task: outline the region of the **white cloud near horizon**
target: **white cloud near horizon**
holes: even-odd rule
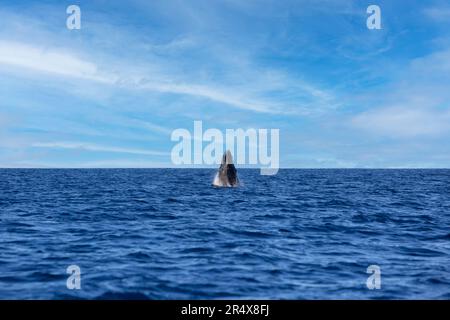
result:
[[[86,151],[101,152],[123,153],[132,154],[142,155],[159,156],[167,156],[171,154],[169,152],[153,151],[154,150],[139,149],[127,148],[107,146],[95,144],[86,143],[78,142],[36,142],[31,145],[32,147],[41,148],[71,149],[77,149]]]
[[[407,67],[398,74],[395,81],[390,86],[387,94],[380,97],[373,97],[373,101],[380,103],[369,110],[360,113],[351,117],[351,124],[362,131],[365,131],[373,135],[384,136],[398,139],[442,136],[450,133],[450,92],[448,85],[450,78],[450,49],[443,49],[418,58],[412,59]]]
[[[388,136],[392,138],[413,138],[427,136],[433,137],[450,132],[450,111],[445,111],[433,109],[417,108],[413,108],[406,106],[393,106],[370,111],[355,116],[352,120],[353,125],[358,128],[376,135],[384,136]]]

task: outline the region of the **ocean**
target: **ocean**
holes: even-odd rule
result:
[[[450,299],[450,170],[342,169],[281,169],[276,176],[261,176],[258,169],[237,169],[242,186],[235,188],[216,188],[211,186],[216,170],[210,169],[0,169],[0,299],[431,299]],[[72,265],[80,267],[80,289],[69,289],[67,268]],[[368,266],[378,267],[379,287],[369,289],[367,279],[375,274],[367,273]]]

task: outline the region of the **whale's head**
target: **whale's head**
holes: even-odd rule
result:
[[[222,162],[221,165],[224,166],[224,165],[233,164],[233,160],[232,155],[230,151],[231,150],[227,150],[224,154],[222,158]]]
[[[237,171],[233,163],[233,159],[230,150],[227,150],[224,154],[222,158],[221,165],[219,169],[219,179],[221,183],[221,185],[226,186],[234,186],[238,185],[239,182],[237,176]]]

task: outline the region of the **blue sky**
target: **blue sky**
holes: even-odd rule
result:
[[[260,1],[248,0],[182,1],[133,1],[2,1],[0,8],[0,167],[171,167],[170,152],[175,143],[170,140],[171,131],[179,127],[193,130],[193,120],[202,120],[204,128],[280,128],[280,167],[320,168],[325,167],[377,168],[418,167],[450,167],[450,4],[446,1]],[[66,25],[66,7],[72,4],[80,5],[82,30],[67,30]],[[382,13],[382,30],[368,30],[366,8],[371,4],[379,5]]]

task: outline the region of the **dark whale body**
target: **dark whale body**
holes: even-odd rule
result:
[[[239,180],[237,176],[237,171],[233,163],[231,152],[227,151],[222,157],[222,161],[215,179],[213,183],[214,185],[218,186],[231,187],[239,185]]]

